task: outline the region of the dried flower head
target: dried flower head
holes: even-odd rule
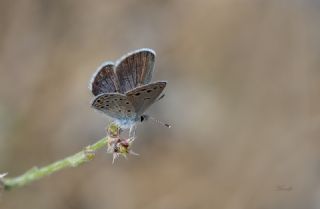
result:
[[[106,128],[108,136],[114,138],[115,138],[119,137],[122,130],[121,129],[121,128],[114,123],[112,123]]]
[[[112,163],[114,163],[115,159],[119,157],[120,155],[126,158],[127,156],[127,154],[137,155],[139,155],[131,150],[131,146],[134,140],[134,138],[133,137],[128,139],[122,139],[119,137],[115,138],[109,137],[108,143],[108,147],[107,152],[113,154],[113,159]]]

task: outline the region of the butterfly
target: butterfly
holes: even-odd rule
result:
[[[144,114],[147,109],[155,102],[164,96],[163,92],[167,84],[167,81],[161,81],[151,82],[154,70],[155,60],[156,55],[154,51],[148,48],[144,48],[128,53],[115,62],[106,62],[101,65],[94,74],[90,82],[89,87],[95,97],[91,104],[93,108],[104,113],[113,119],[116,124],[123,129],[130,128],[130,132],[137,122],[141,122],[150,118],[154,118]],[[156,120],[156,121],[169,127],[171,126]]]

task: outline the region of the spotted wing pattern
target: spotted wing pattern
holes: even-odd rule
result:
[[[136,116],[135,110],[131,102],[132,101],[129,101],[127,96],[122,94],[116,93],[103,93],[97,96],[96,96],[92,102],[92,107],[100,111],[101,111],[111,117],[117,119],[134,119]]]
[[[92,93],[96,96],[102,93],[108,93],[117,92],[119,88],[118,80],[115,74],[114,69],[114,64],[111,62],[107,62],[100,66],[92,77],[90,85]]]
[[[156,82],[141,86],[127,92],[126,95],[128,99],[132,104],[135,110],[135,111],[138,116],[143,114],[146,110],[148,108],[156,101],[159,96],[163,91],[167,83],[168,82],[163,81],[159,81],[157,82]]]
[[[153,72],[155,60],[155,52],[150,49],[141,49],[130,53],[126,55],[117,61],[116,68],[115,72],[118,78],[119,84],[119,88],[120,86],[119,92],[124,93],[141,85],[148,84],[151,80]]]

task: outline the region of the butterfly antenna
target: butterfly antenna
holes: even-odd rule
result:
[[[155,118],[148,115],[143,115],[142,117],[146,120],[150,119],[155,122],[165,126],[168,128],[169,128],[173,127],[169,124],[163,122]]]

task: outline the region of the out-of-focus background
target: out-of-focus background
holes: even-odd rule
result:
[[[151,107],[148,112],[158,119],[171,123],[174,128],[168,129],[150,122],[138,126],[137,139],[133,148],[140,156],[129,156],[129,160],[121,159],[112,165],[112,157],[103,151],[99,152],[95,160],[77,168],[64,170],[25,187],[4,193],[0,201],[0,209],[83,209],[87,208],[104,209],[210,209],[214,208],[227,209],[320,209],[320,24],[320,2],[313,0],[300,1],[280,0],[264,1],[260,0],[152,1],[105,1],[101,0],[83,1],[6,0],[0,3],[0,172],[9,172],[9,176],[19,175],[33,166],[42,166],[74,153],[104,136],[109,119],[90,108],[89,103],[93,97],[87,87],[91,75],[101,63],[107,60],[115,60],[129,51],[144,47],[153,48],[157,53],[156,68],[153,80],[167,80],[166,97]]]

